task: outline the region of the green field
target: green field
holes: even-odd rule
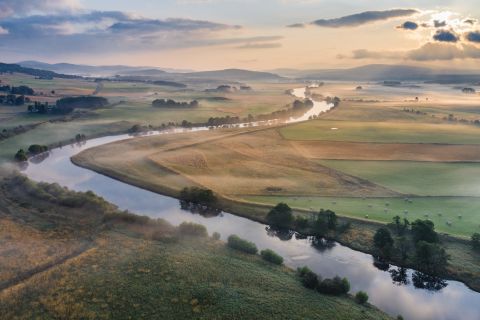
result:
[[[398,192],[406,194],[413,194],[423,196],[472,196],[476,197],[480,196],[480,163],[449,163],[427,162],[397,161],[359,161],[337,160],[323,160],[319,162],[326,166],[370,181],[381,185]]]
[[[480,198],[458,197],[417,197],[409,198],[412,202],[408,202],[403,198],[368,198],[326,197],[298,197],[276,196],[249,196],[244,198],[245,200],[264,204],[274,205],[280,202],[284,202],[295,208],[317,212],[322,208],[326,209],[330,209],[343,216],[365,219],[386,223],[392,222],[392,218],[397,215],[404,217],[411,221],[418,219],[430,219],[435,223],[436,229],[441,232],[464,237],[469,237],[476,232],[480,232]],[[447,225],[447,221],[451,222],[451,226]]]
[[[386,122],[336,121],[315,120],[283,128],[281,132],[285,138],[293,140],[313,140],[336,141],[367,142],[392,143],[435,143],[458,144],[480,144],[480,127],[471,125],[451,124],[414,123],[410,122],[396,122],[392,121]],[[337,128],[337,130],[332,130],[332,128]]]

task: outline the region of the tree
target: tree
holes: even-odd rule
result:
[[[393,218],[393,222],[397,233],[399,235],[403,235],[408,228],[410,224],[408,220],[405,217],[402,224],[401,219],[398,215]]]
[[[422,270],[432,275],[437,275],[443,272],[448,262],[449,257],[446,252],[444,248],[435,243],[432,243],[424,241],[419,241],[416,245],[416,249],[415,256],[414,260],[417,267]]]
[[[363,305],[364,304],[367,302],[369,298],[368,294],[362,291],[360,291],[356,293],[355,298],[356,302]]]
[[[374,236],[374,244],[376,248],[380,250],[381,254],[387,257],[389,257],[391,252],[391,249],[394,243],[394,241],[389,230],[386,228],[382,227],[377,230]]]
[[[405,238],[404,236],[397,239],[395,247],[399,252],[403,261],[405,261],[408,257],[408,252],[410,248],[410,245],[406,237]]]
[[[15,155],[15,160],[18,162],[24,162],[28,160],[28,158],[24,150],[22,149],[20,149],[20,151],[19,149]]]
[[[432,221],[428,220],[416,220],[416,221],[412,223],[412,230],[413,236],[415,243],[420,242],[418,241],[423,241],[431,243],[435,243],[438,242],[438,236],[436,232],[434,230],[434,224]]]
[[[332,230],[336,230],[337,226],[337,218],[336,213],[330,210],[327,210],[323,213],[326,213],[327,217],[327,221],[328,229]]]
[[[271,209],[267,216],[267,220],[270,225],[280,228],[286,229],[290,228],[294,220],[291,208],[287,204],[283,203],[278,203],[275,207]]]
[[[310,289],[315,289],[318,287],[319,283],[319,279],[317,275],[307,267],[302,267],[304,268],[299,268],[298,271],[297,271],[301,279],[302,284],[307,288]]]
[[[480,233],[474,233],[471,238],[471,243],[474,249],[478,251],[480,251]]]

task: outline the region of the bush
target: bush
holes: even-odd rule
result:
[[[255,244],[246,240],[242,239],[236,235],[232,235],[228,237],[227,245],[231,248],[237,250],[250,254],[255,254],[259,251],[258,250]]]
[[[216,232],[215,231],[212,235],[212,238],[215,240],[220,240],[221,236],[220,233]]]
[[[208,237],[208,233],[206,227],[200,224],[193,223],[189,222],[183,222],[178,228],[180,234],[188,236],[199,237]]]
[[[303,267],[298,269],[297,272],[301,279],[303,286],[309,289],[315,289],[318,287],[319,283],[319,279],[317,275],[307,267]]]
[[[320,292],[325,294],[334,295],[339,295],[348,293],[350,289],[350,284],[348,280],[349,279],[343,278],[343,279],[337,276],[335,278],[331,279],[326,279],[319,283],[318,290]]]
[[[261,253],[262,258],[267,261],[277,265],[282,265],[284,258],[279,255],[272,250],[268,249],[264,250],[262,250]]]
[[[281,228],[286,229],[290,228],[294,220],[291,208],[287,204],[283,203],[279,203],[272,209],[270,211],[267,216],[267,220],[270,225]]]
[[[358,291],[355,296],[355,301],[356,299],[357,303],[364,305],[368,300],[369,299],[368,294],[362,291]]]

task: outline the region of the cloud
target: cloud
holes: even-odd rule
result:
[[[444,21],[434,20],[433,24],[435,28],[441,28],[446,26],[447,25],[446,21]]]
[[[356,14],[345,16],[339,18],[329,19],[322,19],[312,22],[312,24],[322,27],[334,28],[351,27],[355,27],[366,24],[374,22],[386,20],[399,17],[411,16],[412,15],[418,13],[418,11],[413,9],[391,9],[393,10],[379,11],[368,11]]]
[[[271,49],[283,47],[281,43],[277,43],[271,42],[273,43],[246,43],[240,46],[235,47],[238,49]]]
[[[6,29],[0,26],[0,35],[5,35],[9,34],[9,31]]]
[[[471,42],[480,43],[480,31],[471,31],[473,32],[468,32],[465,36],[466,39]]]
[[[297,24],[293,24],[286,26],[289,28],[305,28],[305,24],[299,23],[295,23]]]
[[[419,25],[417,23],[410,21],[406,21],[401,25],[396,28],[407,30],[414,30],[418,29]]]
[[[462,44],[464,45],[459,46],[451,44],[441,43],[430,43],[425,44],[417,49],[406,51],[373,51],[362,49],[353,51],[351,56],[339,56],[339,58],[362,59],[372,59],[376,60],[381,59],[406,60],[421,61],[443,61],[459,59],[480,59],[480,48],[470,45]]]
[[[463,21],[466,25],[467,24],[473,25],[477,22],[476,21],[475,19],[467,19]]]
[[[449,30],[439,30],[434,34],[433,38],[435,41],[442,42],[458,42],[460,39],[458,35],[454,32]]]
[[[463,45],[459,47],[454,45],[448,44],[432,43],[428,43],[417,49],[411,51],[407,53],[406,58],[409,59],[419,61],[445,60],[464,59],[480,59],[480,49],[470,45]]]
[[[209,21],[186,19],[152,19],[141,17],[118,11],[94,11],[90,12],[78,11],[79,12],[48,15],[12,16],[0,19],[0,30],[8,30],[7,34],[1,31],[0,51],[8,51],[11,56],[17,53],[25,54],[34,51],[40,56],[64,56],[68,54],[89,54],[119,52],[134,52],[162,50],[208,46],[217,46],[233,44],[241,45],[262,43],[264,47],[268,43],[277,41],[282,37],[274,36],[238,37],[239,26],[231,25]]]
[[[42,12],[46,13],[59,12],[66,12],[75,10],[80,8],[80,3],[76,0],[0,0],[0,18],[8,17],[13,16],[24,16],[33,13],[37,13]]]

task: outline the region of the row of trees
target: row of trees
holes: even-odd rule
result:
[[[152,106],[154,107],[167,108],[195,108],[199,106],[199,101],[195,100],[188,102],[178,102],[174,100],[170,99],[157,99],[152,102]]]
[[[105,98],[101,97],[87,96],[82,97],[68,97],[57,100],[55,105],[51,105],[46,102],[44,103],[35,101],[33,105],[28,105],[28,113],[49,114],[68,114],[72,112],[77,108],[99,108],[107,106],[110,102]]]
[[[37,155],[44,153],[48,151],[48,147],[43,145],[34,144],[29,146],[28,150],[26,151],[23,149],[18,150],[14,157],[17,162],[23,162],[27,161],[29,157]]]
[[[8,85],[2,85],[4,86],[0,86],[0,91],[2,92],[6,92],[10,94],[17,95],[34,95],[35,93],[35,91],[31,88],[27,86],[23,85],[17,87]]]
[[[326,236],[330,232],[339,232],[341,233],[347,230],[351,226],[348,224],[343,224],[339,225],[337,216],[334,211],[321,209],[318,214],[311,216],[313,217],[308,218],[300,216],[294,217],[292,210],[286,203],[279,203],[267,213],[267,223],[273,227],[281,229],[294,229],[312,234],[318,237]]]
[[[389,259],[397,255],[404,263],[408,259],[415,264],[416,268],[432,275],[438,275],[444,272],[449,258],[445,250],[439,243],[439,237],[434,228],[434,223],[429,220],[417,220],[410,224],[406,218],[402,222],[399,216],[393,217],[393,223],[388,227],[379,228],[376,232],[373,240],[378,256]],[[390,231],[390,228],[396,231],[397,236],[395,240]],[[410,250],[413,246],[414,254],[410,257]]]

